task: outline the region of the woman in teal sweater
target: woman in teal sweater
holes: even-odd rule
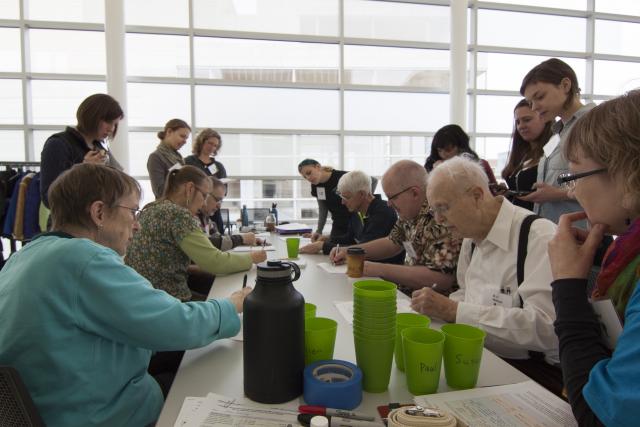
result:
[[[155,288],[163,290],[183,301],[190,301],[193,296],[187,284],[188,272],[191,260],[202,270],[211,274],[233,273],[249,269],[253,263],[258,263],[266,260],[266,251],[258,250],[248,253],[233,253],[223,252],[214,247],[199,225],[196,215],[203,207],[212,189],[212,183],[201,169],[191,166],[172,170],[167,177],[164,193],[161,199],[146,206],[142,211],[140,217],[141,230],[135,234],[126,255],[125,262],[150,281]]]
[[[62,174],[48,190],[54,231],[39,236],[9,259],[0,274],[0,364],[13,366],[19,371],[41,415],[48,426],[145,426],[157,419],[163,404],[163,393],[159,384],[146,371],[153,351],[178,350],[201,347],[217,339],[234,336],[240,328],[239,315],[246,292],[236,292],[226,299],[183,303],[164,292],[154,289],[147,280],[121,261],[134,231],[139,229],[137,217],[141,189],[134,179],[112,168],[86,163],[76,165]]]

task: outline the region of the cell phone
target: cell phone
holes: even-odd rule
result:
[[[536,190],[507,190],[505,193],[506,196],[510,196],[519,197],[528,195],[535,191]]]

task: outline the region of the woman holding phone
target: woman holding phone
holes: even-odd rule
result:
[[[522,98],[517,104],[514,110],[514,126],[511,146],[507,163],[502,172],[502,176],[507,184],[508,190],[505,194],[513,204],[533,211],[533,202],[524,201],[518,198],[533,191],[533,186],[537,179],[538,164],[544,153],[543,148],[552,135],[551,128],[551,121],[545,121],[536,113],[532,111],[527,100]]]

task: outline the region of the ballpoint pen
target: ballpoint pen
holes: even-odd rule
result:
[[[336,264],[335,260],[335,256],[337,256],[339,254],[340,246],[338,243],[336,246],[336,251],[334,256],[334,260],[332,260],[332,265],[335,266]]]
[[[246,288],[247,280],[247,274],[245,274],[243,280],[243,285],[242,287],[243,289]]]

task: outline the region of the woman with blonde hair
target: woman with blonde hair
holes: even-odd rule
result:
[[[185,164],[183,157],[179,152],[180,148],[187,142],[191,132],[191,128],[185,121],[176,118],[168,121],[165,125],[163,130],[157,133],[160,142],[155,151],[150,154],[148,158],[147,167],[151,183],[152,190],[157,200],[162,196],[164,189],[165,181],[169,171],[179,167]]]
[[[559,340],[561,365],[570,403],[580,426],[599,425],[635,426],[640,405],[640,292],[638,285],[640,278],[640,90],[635,90],[625,95],[600,104],[577,121],[567,139],[564,153],[569,162],[570,173],[560,175],[558,179],[583,207],[585,211],[562,215],[556,235],[549,245],[549,255],[554,281],[552,285],[553,299],[557,316],[555,327]],[[598,247],[604,235],[618,235],[606,253],[591,298],[613,306],[624,323],[623,330],[612,354],[604,339],[599,319],[587,297],[587,279]],[[573,227],[573,223],[587,218],[592,227],[588,231]]]

